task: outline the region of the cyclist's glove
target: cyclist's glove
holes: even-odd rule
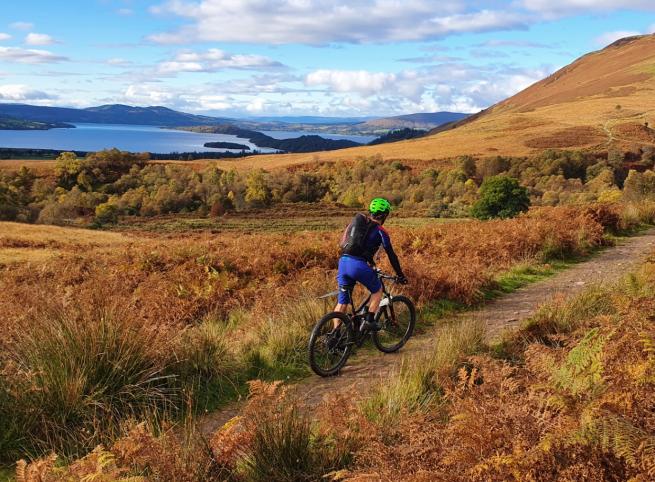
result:
[[[396,281],[400,284],[404,285],[408,284],[408,279],[404,276],[406,275],[402,274],[396,277]]]

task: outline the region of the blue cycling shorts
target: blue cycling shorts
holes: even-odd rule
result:
[[[382,287],[381,282],[373,268],[372,269],[364,259],[343,255],[339,261],[337,279],[339,286],[338,303],[342,304],[346,304],[350,303],[350,293],[356,282],[360,282],[372,293],[378,292]],[[340,289],[347,286],[350,289]]]

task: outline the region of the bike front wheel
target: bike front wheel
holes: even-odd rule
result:
[[[319,320],[311,332],[308,348],[308,353],[310,366],[317,375],[324,377],[336,375],[345,364],[352,351],[354,339],[350,317],[344,313],[333,312],[326,315]],[[339,322],[338,327],[334,329],[335,319]]]
[[[408,298],[404,296],[394,296],[388,299],[387,303],[383,303],[378,313],[378,322],[381,327],[380,331],[372,333],[373,342],[380,351],[387,353],[392,353],[397,351],[402,348],[408,339],[412,336],[416,320],[416,310],[412,301]]]

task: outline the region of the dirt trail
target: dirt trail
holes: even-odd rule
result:
[[[478,310],[459,315],[480,319],[486,323],[489,338],[493,339],[505,330],[518,327],[522,321],[532,315],[538,306],[557,293],[572,295],[582,290],[590,284],[611,282],[616,280],[644,261],[655,249],[655,229],[651,229],[638,236],[627,239],[617,245],[546,280],[531,284],[514,292],[487,303]],[[320,403],[325,395],[337,392],[348,393],[360,397],[369,393],[403,363],[410,363],[432,348],[432,329],[424,334],[412,338],[399,354],[386,355],[372,350],[353,356],[339,376],[325,379],[312,376],[297,384],[297,393],[310,406]],[[210,434],[239,412],[240,404],[235,403],[223,409],[207,415],[201,422],[202,433]]]

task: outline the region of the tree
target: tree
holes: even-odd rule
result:
[[[513,217],[529,208],[530,202],[527,189],[519,185],[518,180],[507,176],[493,176],[484,180],[479,190],[480,198],[473,206],[471,210],[471,215],[479,219],[504,218]]]
[[[261,169],[250,171],[246,180],[246,189],[245,198],[246,202],[255,205],[264,205],[269,198],[270,194],[264,175],[264,171]]]
[[[458,159],[459,168],[463,171],[467,178],[472,178],[476,176],[477,171],[475,159],[470,156],[463,156]]]
[[[66,189],[72,188],[76,183],[77,178],[86,167],[86,161],[82,159],[78,159],[75,153],[71,152],[63,152],[56,158],[55,170],[55,174],[57,178],[58,185]]]

